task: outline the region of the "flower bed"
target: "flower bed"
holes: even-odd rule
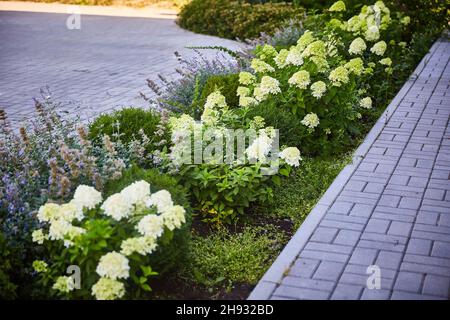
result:
[[[17,133],[8,127],[5,113],[0,114],[3,124],[0,151],[2,161],[1,202],[3,240],[0,244],[8,262],[1,265],[1,292],[22,297],[115,299],[120,298],[244,298],[341,169],[351,159],[351,153],[404,81],[436,36],[436,30],[410,35],[411,18],[399,12],[393,12],[381,2],[359,8],[356,16],[348,11],[344,2],[338,1],[323,13],[309,16],[300,27],[293,25],[285,32],[299,34],[297,38],[281,36],[285,30],[262,40],[245,56],[230,52],[238,61],[226,63],[202,59],[191,62],[183,60],[182,79],[170,82],[163,77],[164,90],[156,82],[149,82],[150,87],[159,97],[151,102],[160,112],[129,108],[97,119],[87,128],[58,114],[56,105],[47,99],[36,104],[37,118]],[[75,265],[81,276],[79,284],[65,271]]]

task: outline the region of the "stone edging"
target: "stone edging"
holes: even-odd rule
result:
[[[248,300],[267,300],[282,280],[284,273],[288,270],[310,238],[316,228],[327,211],[331,206],[359,165],[380,133],[395,111],[397,107],[412,86],[415,81],[415,75],[419,74],[425,66],[429,58],[436,49],[439,44],[440,40],[437,40],[423,58],[414,71],[377,121],[364,140],[354,153],[352,163],[345,166],[327,190],[288,243],[268,270],[260,280],[249,296]]]

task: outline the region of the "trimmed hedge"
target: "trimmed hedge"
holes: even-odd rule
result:
[[[166,190],[170,193],[175,204],[183,206],[186,211],[186,222],[181,228],[174,231],[173,239],[168,244],[160,243],[156,251],[150,257],[150,263],[153,269],[158,272],[158,276],[162,276],[172,271],[186,259],[189,251],[191,235],[190,231],[192,210],[188,201],[186,190],[173,177],[161,173],[155,169],[143,169],[136,166],[132,166],[124,172],[121,179],[109,182],[105,187],[105,198],[120,191],[135,181],[144,180],[150,184],[152,193],[156,192],[162,189]]]
[[[225,38],[234,39],[238,38],[242,40],[254,38],[258,37],[261,32],[271,34],[287,20],[301,17],[304,11],[302,8],[286,3],[274,3],[254,4],[244,3],[239,1],[219,0],[193,0],[181,9],[178,19],[178,24],[184,28],[199,33],[219,36]]]

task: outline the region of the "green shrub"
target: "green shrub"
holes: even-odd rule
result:
[[[152,110],[146,110],[139,108],[130,107],[119,110],[109,114],[104,114],[95,119],[93,123],[89,125],[89,139],[94,140],[100,139],[105,135],[109,135],[114,142],[120,139],[121,142],[128,143],[135,139],[139,138],[139,131],[142,129],[146,136],[152,139],[156,137],[154,133],[158,130],[158,126],[160,123],[160,114]]]
[[[155,252],[151,255],[149,260],[154,269],[161,275],[164,275],[171,271],[186,258],[186,255],[189,251],[191,216],[192,212],[187,198],[185,189],[177,183],[175,179],[154,169],[146,170],[133,165],[132,167],[124,171],[122,178],[117,181],[112,181],[105,186],[106,197],[119,191],[134,181],[145,180],[150,184],[152,193],[164,189],[170,192],[175,203],[184,207],[186,211],[186,224],[174,232],[173,238],[169,244],[161,244]]]
[[[14,256],[13,252],[8,245],[6,240],[2,234],[0,234],[0,299],[15,299],[17,295],[16,293],[17,285],[13,283],[11,278],[11,274],[18,265],[17,260]]]
[[[221,36],[220,37],[233,39],[238,38],[243,40],[258,37],[261,32],[273,33],[285,20],[292,18],[299,17],[303,14],[303,9],[284,3],[275,3],[255,4],[243,3],[238,1],[218,0],[194,0],[183,7],[179,15],[178,22],[180,26],[189,30],[199,33]]]

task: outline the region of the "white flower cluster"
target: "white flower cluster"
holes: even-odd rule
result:
[[[261,83],[254,88],[254,98],[258,101],[260,102],[265,100],[271,94],[275,95],[281,92],[281,90],[279,86],[279,81],[276,79],[269,76],[263,76],[261,80]]]
[[[143,180],[132,183],[121,191],[108,197],[99,208],[103,214],[117,221],[148,211],[135,226],[140,235],[123,240],[121,244],[121,252],[114,251],[107,253],[100,258],[96,270],[101,279],[91,288],[92,295],[98,300],[109,300],[121,298],[125,293],[125,285],[118,280],[127,280],[130,275],[130,268],[127,256],[137,253],[143,255],[151,254],[156,248],[158,238],[162,236],[165,228],[172,230],[179,228],[186,222],[184,208],[173,204],[170,193],[163,189],[151,195],[149,184]],[[42,229],[35,230],[31,235],[34,242],[41,244],[48,239],[55,241],[59,240],[64,241],[65,246],[76,245],[76,238],[89,231],[71,224],[74,219],[83,220],[83,209],[92,210],[101,202],[101,194],[93,188],[85,186],[79,186],[72,201],[66,204],[61,205],[49,203],[39,209],[38,218],[40,222],[49,224],[48,236]],[[52,288],[63,293],[67,293],[75,289],[72,277],[62,276],[57,278]],[[36,267],[43,272],[47,269],[37,263]]]
[[[300,70],[292,75],[288,82],[291,86],[295,86],[299,88],[300,89],[306,89],[307,87],[310,83],[310,75],[308,71],[304,70]]]
[[[319,125],[319,120],[318,116],[314,113],[310,113],[306,115],[301,122],[302,124],[311,129],[313,129]]]
[[[302,159],[300,155],[300,151],[295,147],[287,147],[289,148],[285,148],[280,154],[279,157],[284,160],[288,165],[297,167],[301,164],[299,163]]]
[[[351,54],[356,55],[361,55],[367,47],[363,39],[359,37],[355,39],[354,39],[350,45],[348,52]]]
[[[265,162],[268,155],[272,147],[273,139],[268,135],[264,129],[261,129],[259,135],[246,150],[246,153],[249,160],[255,160],[261,162]]]

